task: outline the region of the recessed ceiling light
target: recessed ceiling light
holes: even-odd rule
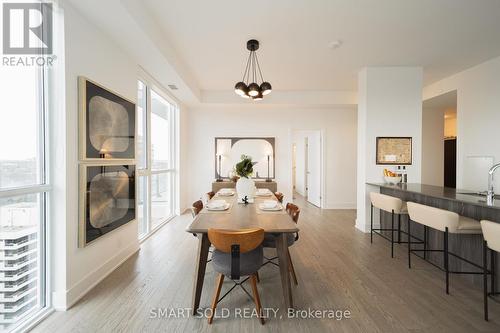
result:
[[[169,84],[168,87],[172,90],[178,90],[178,87],[177,86],[173,84]]]
[[[342,45],[342,41],[340,40],[335,40],[329,43],[329,48],[333,50],[338,48]]]

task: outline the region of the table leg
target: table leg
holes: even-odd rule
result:
[[[293,302],[291,284],[289,270],[288,254],[287,233],[281,233],[276,239],[276,243],[279,262],[279,266],[281,278],[283,293],[285,301],[285,306],[288,308],[293,308]]]
[[[203,286],[205,274],[206,267],[208,256],[210,244],[207,233],[202,234],[198,235],[199,243],[198,247],[197,262],[197,266],[195,272],[193,290],[192,310],[194,316],[198,309],[201,297]]]

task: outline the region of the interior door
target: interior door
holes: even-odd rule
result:
[[[307,169],[306,173],[307,177],[307,200],[312,204],[318,207],[321,207],[321,136],[319,131],[315,132],[311,132],[308,136],[307,145]]]

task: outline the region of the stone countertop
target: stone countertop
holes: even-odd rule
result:
[[[365,184],[369,185],[393,190],[419,194],[435,198],[449,200],[483,207],[496,209],[500,209],[500,197],[496,196],[492,206],[486,203],[486,195],[479,195],[474,191],[451,188],[415,183],[398,184],[394,185],[385,183],[376,183],[368,182]]]

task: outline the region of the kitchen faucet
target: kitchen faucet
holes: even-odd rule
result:
[[[491,167],[488,173],[488,183],[487,200],[487,204],[489,205],[493,205],[494,198],[495,192],[494,194],[493,176],[495,171],[499,168],[500,168],[500,163],[497,163]]]

